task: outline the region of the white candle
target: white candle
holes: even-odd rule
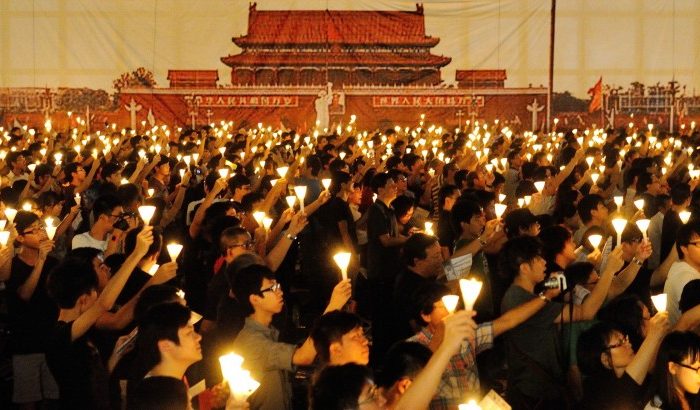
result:
[[[623,218],[616,218],[612,220],[612,224],[617,234],[617,246],[620,246],[621,242],[621,237],[624,230],[627,224],[627,220]]]
[[[6,210],[4,211],[5,215],[10,223],[13,223],[15,217],[17,213],[17,210],[13,208],[8,208],[10,207],[4,209]]]
[[[597,234],[593,234],[588,237],[588,239],[589,241],[594,248],[598,248],[602,240],[602,235]]]
[[[450,314],[454,313],[456,307],[459,300],[459,296],[455,295],[446,295],[442,297],[442,301],[445,306],[445,307]]]
[[[9,239],[10,236],[10,232],[8,231],[0,231],[0,245],[5,246],[7,246]]]
[[[307,187],[302,185],[294,186],[294,190],[296,195],[299,200],[302,213],[303,211],[304,213],[304,199],[307,191]]]
[[[143,205],[138,207],[138,210],[141,217],[145,224],[145,225],[149,225],[151,220],[154,215],[156,208],[155,206],[149,205]]]
[[[351,257],[351,253],[347,252],[337,252],[333,257],[335,262],[341,270],[341,275],[343,280],[347,280],[347,271]]]
[[[166,245],[167,250],[171,259],[171,261],[176,261],[177,258],[181,252],[184,246],[178,243],[170,243]]]
[[[473,306],[480,293],[482,286],[482,282],[472,278],[473,279],[460,279],[459,284],[466,310],[473,310]]]
[[[650,220],[648,219],[641,219],[636,221],[636,223],[639,228],[642,232],[644,239],[647,239],[647,231],[650,224]]]
[[[667,309],[667,294],[663,293],[662,294],[658,294],[653,296],[651,296],[652,301],[655,307],[658,312],[665,312]]]

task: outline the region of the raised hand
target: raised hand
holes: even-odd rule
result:
[[[340,310],[348,301],[352,295],[352,287],[350,279],[340,281],[334,288],[330,300],[328,304],[327,311]]]
[[[144,226],[138,234],[136,238],[136,245],[133,253],[141,257],[145,256],[154,240],[153,233],[153,226]]]

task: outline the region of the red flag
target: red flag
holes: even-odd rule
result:
[[[598,81],[593,87],[589,89],[587,93],[591,96],[591,101],[589,105],[589,114],[602,108],[602,76]]]

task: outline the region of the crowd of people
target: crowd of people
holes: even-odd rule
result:
[[[699,409],[700,376],[700,167],[700,135],[692,126],[674,135],[651,127],[523,132],[498,123],[470,123],[464,129],[446,130],[421,120],[418,126],[361,132],[351,123],[332,132],[303,132],[259,126],[237,130],[226,121],[195,129],[159,127],[117,130],[114,125],[90,134],[84,128],[1,128],[0,281],[6,336],[2,355],[12,366],[11,401],[17,408],[106,409],[456,409],[461,403],[500,400],[515,409]],[[228,373],[218,359],[233,352],[241,371]],[[475,301],[463,294],[464,278],[481,286]]]

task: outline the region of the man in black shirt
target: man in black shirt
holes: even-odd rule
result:
[[[14,382],[13,393],[13,402],[22,405],[28,405],[48,399],[54,400],[58,399],[58,387],[46,364],[44,344],[58,315],[58,309],[46,293],[45,286],[47,275],[58,262],[55,258],[47,256],[53,247],[54,242],[48,239],[43,224],[36,214],[20,210],[15,217],[14,221],[18,234],[16,242],[20,244],[20,252],[13,258],[10,276],[6,283],[8,294],[8,311],[11,330],[10,346],[12,353],[13,378]]]
[[[125,261],[98,296],[97,291],[97,277],[93,266],[89,263],[68,259],[50,273],[47,283],[48,294],[56,301],[60,309],[58,319],[48,340],[46,356],[48,365],[59,386],[61,409],[109,409],[108,376],[99,354],[87,334],[101,316],[111,309],[129,276],[139,262],[147,252],[153,240],[152,227],[146,225],[138,235],[134,251]]]
[[[435,283],[436,279],[443,271],[442,263],[443,259],[439,244],[436,238],[422,233],[418,233],[411,236],[403,246],[403,257],[407,266],[398,276],[393,289],[393,305],[395,310],[394,331],[392,343],[412,336],[422,327],[414,322],[413,318],[418,317],[421,307],[418,298],[419,292],[427,286]]]
[[[127,399],[129,408],[144,410],[161,409],[190,409],[186,386],[182,379],[188,367],[202,359],[202,353],[200,344],[201,336],[194,330],[191,310],[179,303],[168,303],[152,307],[144,316],[139,325],[139,336],[137,344],[137,351],[142,365],[149,370],[145,377],[129,390]]]
[[[683,224],[680,218],[679,213],[687,208],[690,204],[690,187],[684,183],[680,183],[673,186],[670,193],[672,205],[670,210],[664,216],[661,233],[661,246],[658,264],[664,263],[663,262],[669,254],[674,246],[678,230]]]

